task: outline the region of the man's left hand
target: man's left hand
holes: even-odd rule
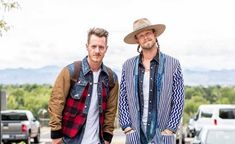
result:
[[[170,135],[174,133],[170,130],[166,129],[160,133],[163,135]]]

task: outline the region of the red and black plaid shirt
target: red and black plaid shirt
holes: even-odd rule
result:
[[[88,94],[89,84],[87,84],[83,91],[80,99],[75,99],[70,96],[67,99],[65,107],[63,112],[62,125],[62,130],[63,134],[71,138],[75,137],[81,130],[86,120],[87,116],[88,115],[84,113],[86,99]],[[100,129],[100,136],[103,137],[102,129],[104,122],[104,113],[107,106],[107,95],[105,86],[102,83],[102,102],[101,106],[102,108],[100,111],[99,115]]]

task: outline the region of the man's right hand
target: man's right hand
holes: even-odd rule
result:
[[[52,139],[52,144],[62,144],[62,138],[57,138],[59,139]]]

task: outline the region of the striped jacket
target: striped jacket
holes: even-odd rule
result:
[[[178,60],[160,52],[160,57],[163,57],[160,61],[164,59],[164,73],[162,78],[161,85],[160,96],[157,111],[158,117],[157,115],[157,120],[159,128],[157,128],[156,133],[154,137],[151,142],[157,144],[157,141],[161,141],[161,144],[175,144],[175,135],[161,135],[160,132],[166,129],[176,132],[182,115],[184,103],[184,93],[183,76],[182,76],[180,64]],[[120,126],[124,129],[127,127],[131,127],[135,132],[126,135],[126,143],[131,144],[140,144],[140,122],[141,124],[140,115],[140,108],[139,103],[137,86],[138,86],[137,82],[138,78],[138,71],[139,55],[128,60],[123,64],[121,80],[120,84],[119,107],[119,118]]]

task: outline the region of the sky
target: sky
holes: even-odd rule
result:
[[[102,27],[109,31],[109,47],[103,62],[113,68],[121,68],[124,61],[138,54],[136,50],[137,45],[124,44],[123,38],[133,30],[133,22],[137,19],[145,17],[149,19],[154,24],[166,24],[166,31],[158,38],[161,51],[180,60],[183,69],[206,70],[235,69],[234,54],[235,56],[235,23],[234,14],[235,12],[233,0],[85,0],[81,1],[77,0],[18,0],[21,9],[3,13],[1,10],[0,16],[6,20],[12,28],[0,38],[0,69],[11,68],[38,68],[50,65],[64,66],[86,56],[87,52],[85,46],[87,38],[87,31],[93,27]]]

